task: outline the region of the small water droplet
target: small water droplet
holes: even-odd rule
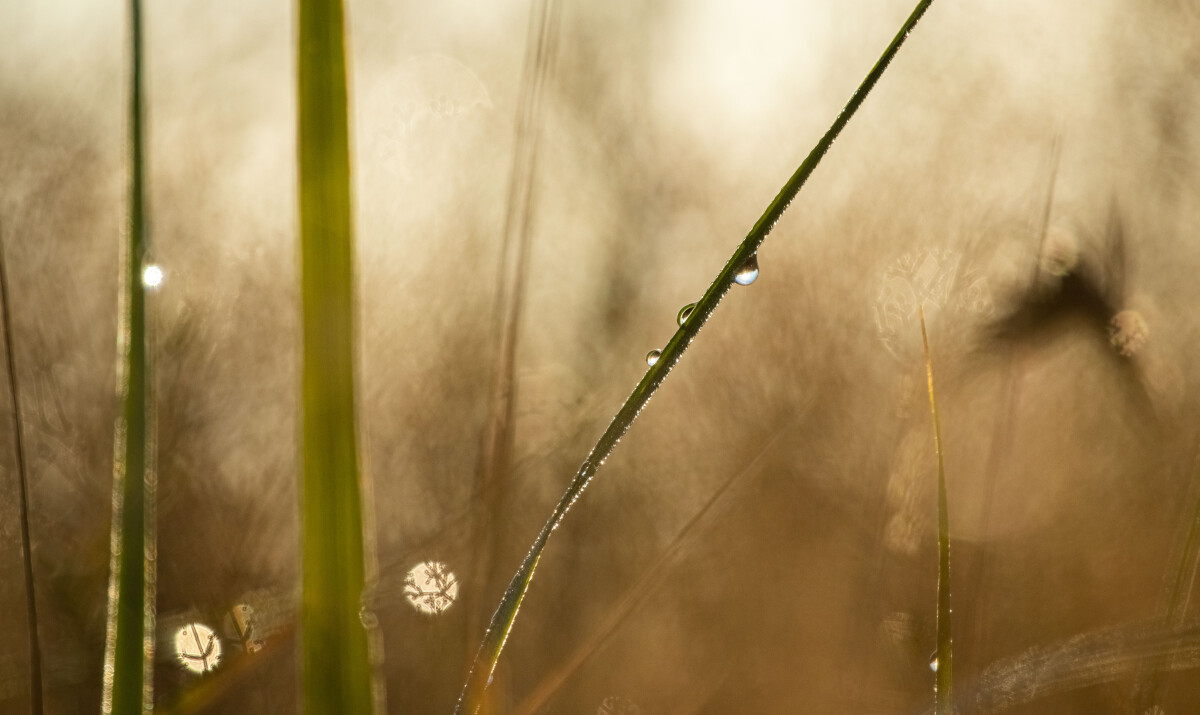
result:
[[[142,280],[144,286],[152,290],[159,288],[162,284],[164,278],[164,274],[161,268],[154,264],[150,264],[143,267]]]
[[[939,662],[935,652],[931,656],[929,663],[930,670],[936,673],[938,669]]]
[[[655,349],[648,352],[646,356],[646,361],[648,366],[654,366],[658,361],[662,354],[660,350]]]
[[[175,638],[175,654],[180,664],[189,671],[197,674],[210,672],[220,663],[222,654],[222,645],[214,630],[203,623],[189,623],[177,632]]]
[[[681,308],[677,315],[677,322],[681,328],[694,311],[697,304],[693,302],[686,305]]]
[[[747,286],[755,282],[760,272],[757,257],[757,253],[753,253],[741,266],[736,273],[734,279],[737,284]]]

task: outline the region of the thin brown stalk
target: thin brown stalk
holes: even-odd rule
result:
[[[22,545],[23,570],[26,596],[26,614],[28,634],[31,712],[40,715],[43,711],[42,674],[42,659],[39,642],[35,584],[31,551],[31,539],[29,523],[28,473],[25,455],[20,401],[14,356],[10,298],[6,261],[2,242],[0,242],[0,313],[2,317],[7,371],[9,384],[19,488],[19,511]]]

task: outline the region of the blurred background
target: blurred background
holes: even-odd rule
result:
[[[1188,0],[941,2],[934,6],[759,253],[759,280],[730,294],[549,544],[489,690],[492,713],[921,713],[932,709],[937,575],[936,463],[916,311],[926,310],[941,417],[951,522],[956,693],[961,712],[1172,714],[1200,711],[1200,624],[1189,601],[1196,564],[1198,380],[1200,280],[1200,6]],[[388,713],[449,713],[499,595],[575,470],[676,325],[833,118],[912,8],[909,0],[600,2],[347,2],[358,264],[360,425],[372,583],[365,596]],[[151,242],[164,279],[153,295],[159,469],[157,702],[168,712],[296,712],[298,333],[293,16],[291,3],[180,0],[145,6]],[[100,703],[112,480],[118,251],[125,197],[125,5],[49,0],[0,5],[0,230],[11,279],[12,336],[29,462],[31,538],[48,713],[94,713]],[[0,439],[0,711],[23,712],[29,702],[17,476],[12,439]],[[512,411],[496,450],[485,446],[498,404]],[[498,377],[512,373],[510,402],[494,402]],[[14,430],[5,406],[0,436]]]

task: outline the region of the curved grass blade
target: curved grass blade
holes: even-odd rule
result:
[[[35,715],[43,713],[42,673],[42,659],[39,641],[35,586],[33,571],[28,510],[28,477],[26,465],[20,403],[14,356],[10,301],[7,277],[7,267],[2,243],[0,243],[0,317],[2,321],[6,363],[15,436],[15,453],[17,465],[19,488],[19,510],[24,578],[27,610],[26,614],[29,645],[30,692],[30,710]]]
[[[353,251],[343,6],[340,0],[298,0],[298,151],[302,314],[301,499],[303,581],[300,614],[302,704],[307,713],[369,713],[372,708],[368,637],[360,616],[365,575],[363,525],[355,423],[354,376]]]
[[[118,394],[121,406],[114,437],[114,481],[107,624],[102,711],[124,713],[152,710],[153,703],[152,678],[154,643],[155,547],[155,488],[150,357],[146,294],[141,275],[150,248],[146,223],[145,144],[142,25],[140,0],[130,0],[129,158],[130,176],[127,223],[122,247],[118,323]]]
[[[936,402],[931,358],[924,315],[923,306],[919,306],[919,312],[924,354],[938,468],[938,557],[936,678],[935,687],[935,710],[938,715],[953,713],[953,659],[950,594],[950,540],[949,536],[947,494],[945,478],[943,448],[940,431],[940,420]]]
[[[875,64],[828,129],[763,213],[697,304],[689,319],[679,328],[633,391],[584,461],[540,532],[507,588],[483,638],[456,707],[455,713],[476,713],[481,705],[482,697],[550,535],[558,526],[608,456],[703,326],[734,282],[735,275],[755,257],[759,247],[871,90],[933,0],[920,0]]]

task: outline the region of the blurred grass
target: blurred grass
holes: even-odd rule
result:
[[[39,715],[43,712],[42,657],[39,640],[35,585],[33,570],[29,522],[28,473],[25,451],[20,402],[13,347],[13,335],[7,265],[3,246],[0,242],[0,317],[2,321],[6,363],[14,431],[14,443],[18,477],[19,497],[18,501],[29,649],[30,693],[30,708],[32,713]]]
[[[303,586],[300,614],[302,704],[308,713],[370,713],[372,703],[367,634],[361,619],[364,572],[363,531],[355,421],[354,281],[347,96],[343,9],[340,0],[299,0],[298,7],[298,148],[302,313],[301,497]]]
[[[553,0],[539,0],[531,4],[525,61],[517,110],[515,146],[506,198],[493,322],[496,334],[493,340],[494,359],[487,413],[477,469],[477,487],[481,496],[482,512],[473,525],[475,548],[473,574],[467,585],[470,595],[463,599],[468,612],[464,653],[469,658],[483,620],[487,615],[486,595],[497,543],[497,523],[504,517],[503,510],[511,468],[516,394],[515,365],[530,253],[535,177],[546,84],[553,67],[557,46],[561,13],[559,4]]]
[[[752,262],[757,266],[757,250],[877,82],[909,34],[933,1],[921,0],[914,9],[828,129],[766,209],[706,291],[687,320],[679,328],[630,395],[582,464],[511,580],[492,618],[470,669],[456,708],[455,713],[476,713],[482,704],[483,696],[550,535],[559,526],[566,514],[706,322],[720,301],[733,285],[737,274]]]
[[[937,634],[935,696],[935,710],[938,715],[954,713],[952,626],[950,596],[950,541],[948,521],[948,510],[943,447],[933,377],[932,364],[923,306],[919,306],[920,321],[937,460],[938,524]]]
[[[128,120],[128,213],[122,250],[118,321],[118,393],[121,405],[114,436],[114,466],[110,576],[102,711],[125,713],[151,710],[153,704],[154,602],[154,467],[150,383],[151,360],[148,349],[147,308],[142,272],[149,247],[146,222],[145,141],[142,22],[140,0],[129,3],[130,60]]]
[[[1188,517],[1185,530],[1177,537],[1181,543],[1176,546],[1172,567],[1169,571],[1165,620],[1167,627],[1173,630],[1184,630],[1200,559],[1200,458],[1196,458],[1192,467],[1190,478],[1189,500],[1190,508],[1186,513]],[[1132,696],[1135,711],[1139,713],[1151,711],[1165,699],[1168,684],[1166,675],[1172,668],[1172,656],[1176,655],[1172,653],[1167,656],[1156,659],[1138,674]]]

